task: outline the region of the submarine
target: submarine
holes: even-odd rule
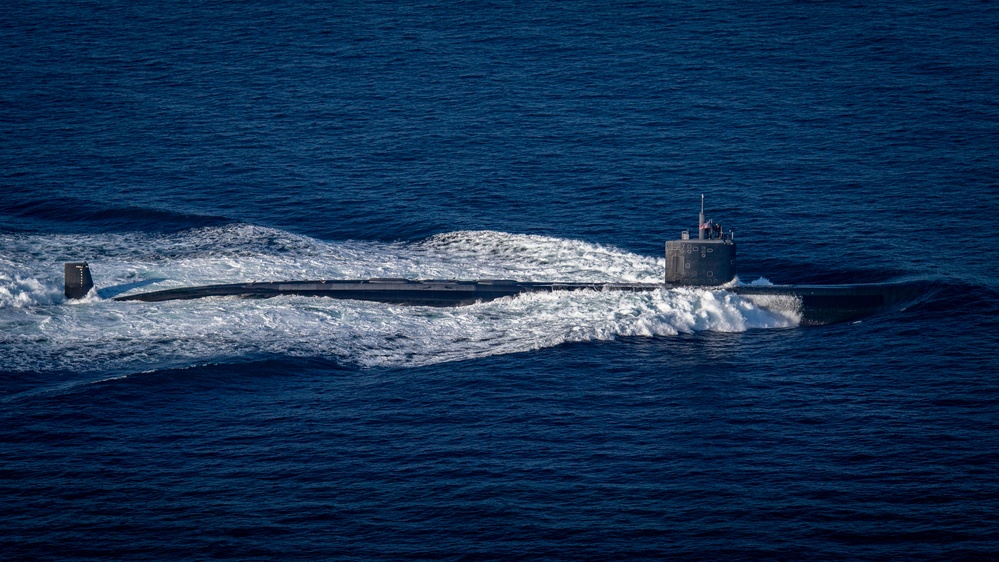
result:
[[[705,221],[704,198],[702,194],[696,239],[688,230],[681,231],[679,239],[665,241],[665,275],[662,283],[585,283],[522,281],[499,279],[467,280],[447,280],[392,278],[375,278],[360,280],[307,280],[221,284],[177,288],[113,297],[114,301],[156,302],[211,297],[269,298],[284,295],[295,295],[378,302],[391,304],[442,307],[462,306],[530,293],[564,291],[615,291],[648,292],[666,289],[693,288],[725,291],[743,296],[761,308],[797,316],[801,325],[818,325],[855,320],[913,298],[918,291],[911,282],[822,285],[743,285],[736,282],[736,244],[734,231],[725,231],[710,220]],[[88,262],[64,263],[65,297],[71,300],[82,299],[95,287]]]

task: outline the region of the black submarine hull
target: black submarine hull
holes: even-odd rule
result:
[[[798,317],[803,325],[816,325],[855,320],[915,297],[919,289],[910,283],[847,284],[843,285],[737,285],[726,287],[708,286],[702,287],[641,283],[564,283],[497,280],[463,281],[443,280],[370,279],[366,280],[322,280],[242,283],[179,288],[115,297],[116,301],[155,302],[229,296],[245,298],[268,298],[285,295],[293,295],[367,301],[401,305],[446,307],[461,306],[529,293],[564,291],[616,291],[647,292],[665,289],[696,288],[727,291],[745,297],[759,307]]]
[[[585,290],[652,291],[663,287],[657,284],[524,282],[504,280],[483,280],[475,281],[441,280],[370,279],[366,280],[322,280],[242,283],[179,288],[118,297],[113,300],[153,302],[192,299],[217,296],[238,296],[244,298],[267,298],[284,295],[293,295],[379,302],[391,304],[446,307],[461,306],[515,296],[523,293]]]

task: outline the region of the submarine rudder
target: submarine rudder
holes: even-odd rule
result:
[[[64,294],[67,299],[75,300],[84,298],[94,286],[94,284],[89,265],[86,261],[81,262],[72,262],[64,264]]]

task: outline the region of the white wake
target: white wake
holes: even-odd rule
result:
[[[152,303],[110,301],[111,292],[135,292],[198,284],[289,279],[395,277],[453,279],[504,278],[528,281],[659,282],[664,261],[582,241],[494,232],[455,232],[437,235],[418,243],[325,242],[274,229],[238,224],[163,235],[134,233],[73,236],[0,235],[0,371],[140,371],[202,364],[261,354],[331,358],[364,367],[422,365],[527,351],[561,344],[630,336],[667,336],[698,331],[737,331],[794,326],[796,319],[763,310],[750,301],[723,290],[678,289],[639,293],[615,292],[576,292],[532,294],[464,307],[444,308],[414,307],[292,296],[261,300],[222,298]],[[62,296],[62,263],[88,259],[101,295],[70,304]]]

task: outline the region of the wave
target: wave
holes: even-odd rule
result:
[[[796,318],[763,310],[748,300],[722,290],[682,289],[637,293],[615,292],[565,292],[530,294],[457,308],[424,308],[292,296],[263,300],[223,298],[155,303],[118,302],[107,299],[116,287],[164,288],[196,284],[276,279],[393,277],[658,282],[663,261],[610,247],[573,240],[485,231],[463,231],[437,235],[416,243],[326,242],[273,229],[244,224],[232,224],[168,234],[132,233],[71,236],[0,235],[1,261],[7,273],[0,275],[0,344],[6,351],[0,359],[0,371],[136,371],[180,367],[265,355],[332,358],[341,363],[363,367],[422,365],[528,351],[569,342],[605,340],[626,336],[664,336],[708,330],[729,332],[795,326]],[[95,296],[69,307],[62,297],[62,262],[82,258],[90,260],[99,289]]]
[[[188,229],[222,225],[232,222],[224,217],[182,213],[158,208],[127,206],[110,206],[72,197],[47,197],[42,200],[33,200],[22,202],[9,202],[3,206],[3,213],[9,217],[9,227],[20,225],[22,231],[47,230],[44,225],[56,225],[63,230],[74,225],[85,231],[131,231],[176,232]]]

